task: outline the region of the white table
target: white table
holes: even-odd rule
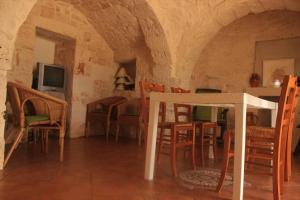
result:
[[[276,103],[264,100],[245,93],[208,93],[194,94],[190,93],[186,94],[162,93],[151,93],[150,96],[149,124],[148,129],[148,137],[146,153],[145,173],[144,176],[146,180],[153,180],[154,174],[155,158],[156,146],[159,105],[160,102],[189,104],[194,105],[200,105],[216,107],[235,107],[235,146],[234,171],[233,194],[233,199],[238,200],[236,199],[243,200],[244,171],[245,142],[246,118],[246,114],[247,108],[255,108],[268,109],[272,110],[272,127],[275,126],[278,104]],[[216,122],[216,113],[217,109],[213,109],[214,113],[213,115]]]

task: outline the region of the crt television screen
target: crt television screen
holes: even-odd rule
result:
[[[64,86],[64,69],[62,68],[50,66],[45,65],[44,68],[44,74],[43,85],[45,86],[56,87],[63,88]]]

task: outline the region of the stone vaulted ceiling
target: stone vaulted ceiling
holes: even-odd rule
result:
[[[171,57],[174,58],[173,63],[177,64],[174,66],[176,77],[184,81],[190,76],[202,50],[205,46],[216,34],[221,28],[246,15],[251,14],[257,14],[265,11],[276,10],[283,10],[300,11],[300,0],[223,0],[207,0],[205,1],[187,1],[180,6],[184,8],[181,13],[184,16],[180,22],[182,27],[181,30],[181,37],[175,45],[170,44],[170,48],[176,48],[175,55]],[[178,14],[178,7],[174,7],[168,12],[172,13],[174,8]],[[163,27],[167,27],[164,24]]]
[[[86,16],[96,29],[105,39],[111,47],[115,53],[117,59],[129,59],[133,56],[135,49],[144,44],[144,37],[140,26],[137,18],[134,14],[134,10],[136,5],[129,1],[125,2],[118,0],[107,1],[105,0],[100,1],[90,0],[62,0],[72,4],[84,14],[87,15]]]
[[[72,4],[86,16],[99,33],[103,36],[114,52],[116,62],[117,61],[125,61],[134,58],[138,49],[146,45],[150,50],[152,56],[155,63],[163,63],[168,66],[170,61],[170,57],[167,44],[163,30],[158,21],[152,9],[145,0],[62,0]]]
[[[149,49],[156,68],[160,69],[164,68],[176,81],[177,85],[186,85],[202,50],[205,46],[216,34],[221,28],[242,17],[248,14],[257,14],[265,11],[283,9],[295,11],[300,11],[300,0],[61,0],[73,5],[85,15],[96,29],[104,38],[114,51],[116,61],[128,60],[134,57],[139,48],[145,46]],[[0,6],[5,8],[1,16],[6,19],[4,24],[0,29],[0,33],[5,36],[0,41],[4,44],[15,39],[13,35],[21,24],[25,19],[30,9],[38,0],[16,0],[12,1],[1,1]],[[10,55],[6,57],[9,59]]]

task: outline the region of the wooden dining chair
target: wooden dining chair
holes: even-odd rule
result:
[[[246,125],[249,126],[254,126],[258,125],[258,121],[259,119],[257,115],[255,113],[251,112],[247,112],[246,115]]]
[[[289,181],[292,175],[292,151],[293,135],[295,124],[295,114],[297,106],[298,100],[299,100],[300,92],[299,82],[300,80],[298,76],[297,84],[297,88],[296,92],[295,97],[292,108],[293,108],[290,120],[291,120],[289,128],[289,131],[287,141],[286,157],[285,176],[285,181]]]
[[[195,128],[194,123],[190,122],[166,122],[166,103],[162,102],[164,103],[160,103],[159,116],[159,120],[158,127],[160,131],[159,133],[157,155],[156,159],[157,165],[159,162],[160,154],[165,154],[170,155],[171,161],[172,171],[174,176],[177,176],[177,169],[176,162],[178,149],[183,148],[181,149],[191,148],[191,157],[193,169],[196,169],[195,156]],[[164,92],[165,90],[164,85],[157,84],[151,83],[144,81],[140,81],[141,97],[142,127],[145,134],[145,141],[147,141],[147,134],[149,119],[149,97],[146,96],[146,93],[153,92]],[[170,147],[168,152],[163,152],[162,147],[166,145]],[[169,135],[166,131],[167,129],[171,131]]]
[[[48,134],[49,130],[57,130],[59,133],[59,141],[60,161],[63,161],[64,144],[64,140],[66,123],[66,116],[67,102],[56,98],[49,95],[33,89],[27,87],[21,84],[13,82],[8,82],[7,86],[8,92],[8,98],[12,108],[14,125],[18,130],[18,132],[13,143],[6,154],[4,162],[5,167],[14,150],[17,147],[25,133],[29,131],[29,129],[39,130],[42,135],[42,144],[45,148],[46,153],[47,152],[48,142]],[[35,113],[30,115],[26,113],[26,106],[29,102],[33,107]]]
[[[144,140],[146,144],[148,132],[149,112],[149,98],[147,95],[151,92],[165,92],[165,88],[164,85],[154,83],[150,83],[145,81],[141,81],[139,82],[140,90],[140,96],[141,94],[140,103],[140,116],[141,114],[140,122],[140,126],[142,130],[144,135]],[[159,118],[160,126],[165,125],[166,117],[166,103],[162,102],[159,106]],[[160,132],[163,131],[162,129]]]
[[[255,126],[248,126],[246,133],[246,161],[247,165],[252,165],[268,169],[272,169],[272,172],[262,172],[258,174],[272,175],[273,179],[273,195],[274,199],[281,199],[285,171],[286,157],[286,150],[288,145],[288,140],[290,132],[290,127],[292,122],[291,119],[294,118],[296,105],[295,100],[297,100],[297,77],[285,76],[282,86],[279,102],[278,113],[276,121],[276,128],[271,128]],[[234,151],[231,146],[234,136],[234,130],[229,130],[226,135],[224,147],[224,158],[222,171],[216,191],[218,192],[221,190],[228,167],[229,159],[234,157]]]
[[[205,145],[208,145],[213,147],[213,152],[214,158],[216,158],[216,154],[217,126],[217,122],[208,122],[196,121],[198,122],[194,122],[196,130],[199,129],[200,143],[200,153],[201,163],[203,166],[204,162],[204,149]],[[175,122],[192,122],[192,107],[191,105],[179,104],[174,104]],[[190,93],[191,91],[176,87],[171,87],[172,94],[173,93]],[[210,130],[214,130],[211,133]],[[206,132],[204,132],[208,130],[210,131]]]

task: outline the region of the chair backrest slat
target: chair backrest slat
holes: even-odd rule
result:
[[[192,120],[192,107],[191,105],[181,104],[176,104],[175,102],[174,106],[175,122],[191,122]],[[185,90],[181,88],[175,87],[171,87],[172,94],[173,93],[191,93],[191,91],[189,90]]]

